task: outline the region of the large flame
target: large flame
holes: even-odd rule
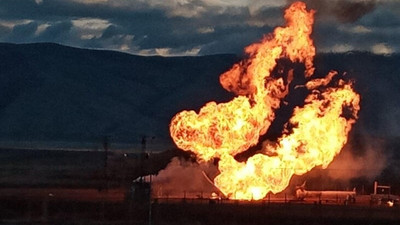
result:
[[[287,131],[278,141],[276,145],[271,146],[248,158],[246,162],[238,162],[234,156],[257,144],[260,136],[265,134],[275,117],[274,111],[280,106],[282,100],[288,93],[293,71],[289,71],[287,78],[272,76],[272,72],[277,65],[277,59],[286,58],[293,62],[303,63],[305,67],[304,76],[309,80],[314,72],[313,61],[315,54],[315,48],[311,39],[314,11],[307,11],[305,3],[295,2],[285,11],[286,27],[279,27],[275,29],[274,33],[264,38],[260,43],[253,44],[245,48],[248,58],[234,65],[231,69],[220,76],[220,82],[224,88],[239,95],[231,101],[219,104],[212,102],[207,103],[198,114],[194,111],[183,111],[177,114],[171,121],[170,128],[171,137],[179,148],[195,152],[201,160],[209,160],[215,158],[220,158],[218,164],[220,173],[214,180],[215,185],[228,197],[238,199],[261,199],[269,192],[276,193],[286,189],[293,174],[303,174],[317,166],[327,167],[332,160],[340,151],[347,140],[347,135],[356,119],[359,108],[359,95],[353,91],[351,83],[340,80],[336,82],[336,87],[327,86],[337,73],[332,71],[325,78],[310,80],[304,85],[311,93],[305,100],[304,106],[295,108],[293,115],[289,122],[292,129]]]

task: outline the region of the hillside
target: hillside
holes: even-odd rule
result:
[[[230,100],[233,96],[219,85],[219,75],[230,67],[239,57],[232,55],[218,55],[195,57],[147,57],[131,55],[117,52],[81,49],[46,43],[34,44],[4,44],[0,45],[0,77],[1,81],[0,104],[0,140],[33,141],[100,142],[104,136],[108,136],[112,142],[130,143],[139,145],[143,136],[155,137],[154,142],[162,146],[172,146],[168,131],[168,123],[175,113],[183,109],[198,109],[207,102],[213,100],[220,102]],[[352,133],[382,137],[394,137],[400,135],[400,102],[396,96],[400,96],[400,70],[398,66],[400,62],[400,55],[380,56],[367,53],[352,52],[344,54],[321,54],[317,56],[315,62],[317,70],[316,74],[325,74],[332,69],[347,73],[346,77],[355,80],[356,89],[362,96],[360,118]]]
[[[218,55],[195,57],[152,57],[136,56],[117,52],[81,49],[46,43],[36,44],[10,44],[2,43],[0,47],[0,143],[8,145],[26,143],[35,148],[41,148],[36,143],[46,146],[81,148],[89,148],[102,149],[103,136],[108,136],[112,150],[119,144],[125,143],[130,148],[140,149],[142,137],[147,135],[149,148],[156,151],[160,151],[174,147],[167,131],[169,122],[176,112],[186,109],[198,109],[207,102],[213,100],[221,103],[234,97],[219,86],[219,75],[230,67],[239,57],[232,55]],[[353,179],[352,183],[370,185],[370,180],[379,177],[383,181],[391,183],[400,191],[400,182],[393,182],[400,172],[399,160],[400,110],[400,75],[400,55],[382,56],[357,52],[351,52],[344,54],[319,54],[315,60],[317,76],[326,74],[331,69],[337,70],[346,77],[355,81],[355,87],[362,99],[359,119],[351,133],[348,145],[324,174],[329,174],[330,179]],[[3,151],[4,170],[13,173],[20,171],[31,171],[32,175],[20,177],[22,184],[33,177],[41,177],[42,170],[32,171],[29,163],[16,166],[12,163],[31,154],[26,151],[21,151],[11,158],[12,150]],[[97,154],[93,159],[97,162],[85,165],[85,159],[94,157],[83,153],[81,162],[92,171],[102,170],[102,153]],[[267,134],[273,137],[279,134],[279,120],[284,121],[286,113],[284,109],[277,113],[277,121]],[[67,153],[74,156],[60,161],[60,171],[70,167],[69,162],[78,154]],[[321,171],[317,169],[306,175],[306,180],[321,179]],[[54,164],[44,156],[42,161],[52,169]],[[76,174],[79,167],[73,170],[66,169],[66,174]],[[289,98],[300,100],[295,91]],[[54,157],[66,158],[61,153]],[[32,160],[33,165],[42,162]],[[92,176],[92,172],[84,178]],[[300,176],[299,182],[305,178]]]
[[[28,44],[22,45],[0,44],[0,77],[1,81],[0,106],[0,140],[50,141],[100,142],[103,136],[108,136],[113,142],[140,143],[142,136],[155,137],[155,142],[171,144],[168,133],[168,123],[175,113],[186,108],[198,108],[210,99],[227,100],[229,94],[219,87],[218,75],[230,67],[236,57],[232,55],[220,55],[200,57],[178,57],[172,58],[136,56],[117,52],[78,49],[54,44]]]

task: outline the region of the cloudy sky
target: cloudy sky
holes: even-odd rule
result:
[[[263,34],[271,32],[275,26],[283,25],[283,10],[293,0],[0,0],[0,42],[24,43],[43,42],[53,42],[77,47],[115,50],[144,55],[201,55],[221,53],[232,53],[241,54],[243,47],[262,38]],[[353,50],[369,51],[380,54],[400,53],[400,1],[396,0],[306,0],[309,7],[318,10],[313,37],[319,52],[343,52]]]

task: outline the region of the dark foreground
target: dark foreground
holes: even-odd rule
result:
[[[18,196],[10,190],[3,189],[0,198],[0,224],[7,224],[116,224],[158,224],[162,225],[189,224],[203,225],[246,224],[278,224],[282,225],[291,224],[321,224],[325,225],[334,224],[363,224],[400,224],[400,207],[377,206],[365,204],[348,205],[340,204],[317,204],[313,202],[270,202],[266,201],[248,202],[231,201],[225,200],[221,202],[210,201],[209,199],[157,199],[152,201],[151,208],[147,202],[142,203],[125,198],[122,190],[103,191],[89,190],[80,190],[65,192],[54,190],[42,192],[31,190],[27,193],[22,191]],[[10,194],[6,194],[7,190]]]

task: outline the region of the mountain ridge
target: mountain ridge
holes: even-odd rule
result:
[[[169,147],[173,146],[168,134],[168,125],[171,118],[178,112],[184,109],[192,109],[197,110],[208,101],[226,102],[235,96],[224,90],[219,83],[219,75],[239,60],[238,56],[227,54],[222,55],[179,57],[139,56],[115,51],[75,48],[52,43],[18,44],[0,43],[0,77],[1,81],[0,106],[0,140],[34,140],[97,141],[106,135],[116,142],[140,143],[143,136],[156,137],[156,142]],[[355,81],[355,87],[362,97],[359,125],[355,125],[355,132],[379,136],[395,136],[400,133],[400,105],[395,96],[400,95],[398,88],[400,84],[399,68],[395,65],[400,62],[400,55],[382,56],[364,52],[351,52],[349,53],[330,53],[318,54],[315,60],[316,74],[324,75],[331,70],[337,70]]]

